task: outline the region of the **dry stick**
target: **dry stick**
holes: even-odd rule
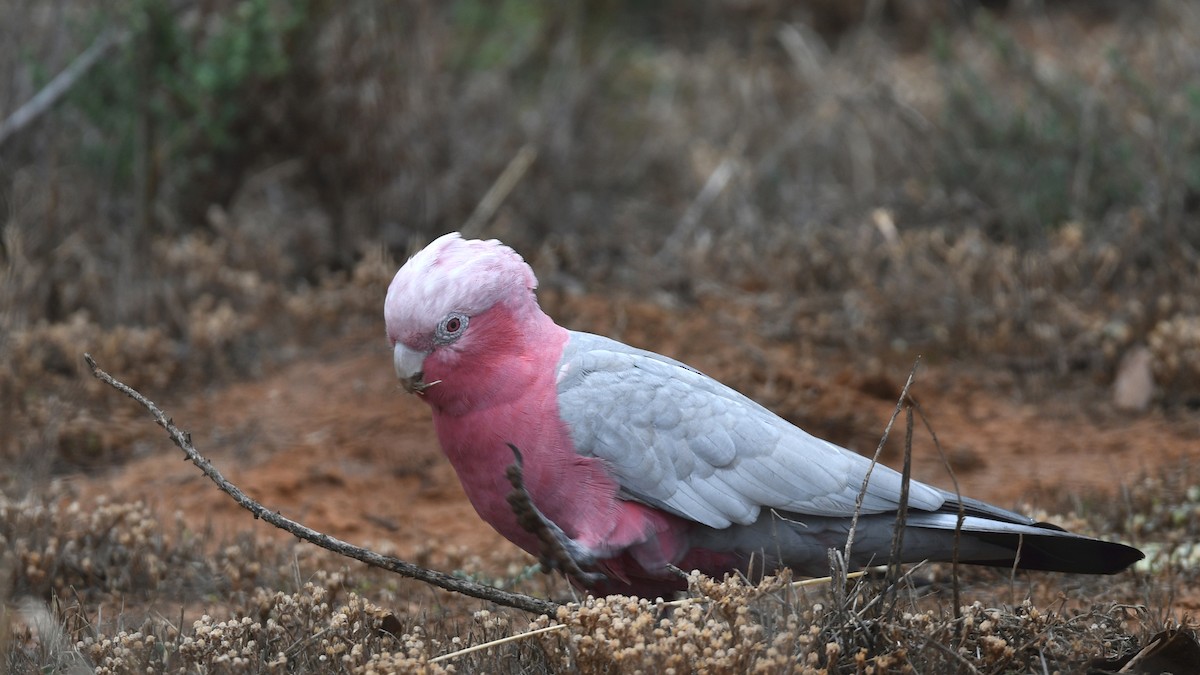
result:
[[[936,449],[953,484],[958,507],[952,558],[952,601],[954,605],[954,613],[956,625],[961,625],[961,594],[959,574],[960,564],[960,543],[962,530],[965,520],[965,509],[959,484],[956,476],[937,435],[919,403],[911,402],[922,419],[923,424],[930,435]]]
[[[906,429],[905,448],[901,478],[901,492],[895,525],[891,553],[889,561],[889,581],[894,582],[897,578],[903,541],[903,537],[906,520],[911,479],[912,442],[913,438],[913,412],[911,403],[906,403],[905,407],[906,417]]]
[[[71,63],[40,90],[28,101],[6,118],[0,125],[0,146],[49,110],[120,41],[112,30],[100,34],[85,51],[78,55]]]
[[[841,551],[831,547],[826,550],[830,571],[830,575],[846,582],[849,578],[846,563]],[[841,616],[845,614],[848,605],[846,583],[831,584],[830,590],[831,608]],[[861,580],[856,586],[856,590],[861,587]],[[840,623],[845,624],[845,618]]]
[[[705,184],[681,217],[655,256],[660,261],[668,255],[681,252],[686,240],[698,225],[706,210],[724,190],[737,168],[736,162],[727,156],[718,165],[709,176]]]
[[[464,237],[478,234],[477,230],[489,221],[511,191],[525,174],[537,156],[537,150],[529,143],[520,148],[481,200],[460,231]]]
[[[13,136],[20,132],[48,111],[98,63],[113,48],[129,39],[131,32],[106,29],[90,45],[28,101],[7,117],[0,125],[0,147]],[[191,0],[172,0],[169,10],[173,13],[180,12],[191,4]]]
[[[911,480],[912,447],[914,418],[912,402],[905,402],[906,426],[905,448],[901,479],[901,494],[894,528],[892,548],[889,560],[887,577],[889,584],[889,595],[891,595],[891,609],[895,608],[896,592],[901,577],[899,573],[908,506]]]
[[[881,602],[881,598],[890,597],[889,593],[874,595],[870,598],[859,612],[860,618],[872,607],[876,604]],[[928,561],[917,562],[903,574],[896,583],[898,583],[908,577],[914,576]],[[888,566],[882,566],[878,568],[885,573],[888,571]]]
[[[569,626],[565,624],[556,624],[501,638],[469,647],[430,659],[428,663],[436,663],[457,658],[471,653],[545,633],[565,629]]]
[[[920,638],[925,646],[930,646],[942,652],[956,661],[956,662],[963,670],[959,672],[966,672],[981,675],[979,670],[967,659],[956,651],[927,635],[921,634]]]
[[[857,525],[863,503],[869,484],[870,477],[885,445],[891,429],[904,404],[909,398],[908,393],[913,382],[920,360],[918,356],[903,388],[895,409],[885,429],[863,480],[862,485],[857,495],[855,506],[844,552],[845,565],[851,564],[851,553]]]
[[[452,576],[352,545],[302,525],[268,509],[250,498],[240,489],[231,483],[204,457],[192,445],[190,433],[178,429],[170,418],[151,401],[136,390],[117,380],[97,366],[90,354],[83,354],[93,375],[141,404],[167,432],[171,439],[198,468],[224,492],[254,516],[299,538],[341,555],[454,592],[532,613],[554,615],[559,605],[553,602],[507,591]]]

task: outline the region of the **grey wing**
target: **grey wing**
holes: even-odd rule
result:
[[[869,464],[869,459],[810,435],[732,389],[675,360],[592,334],[572,332],[557,373],[559,412],[569,428],[577,453],[602,459],[620,483],[624,497],[640,501],[715,528],[756,522],[763,508],[817,516],[851,516]],[[862,513],[883,513],[898,508],[901,480],[899,473],[879,464],[873,469]],[[935,511],[945,501],[943,492],[915,481],[910,484],[909,508]]]

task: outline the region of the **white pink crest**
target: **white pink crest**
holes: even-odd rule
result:
[[[455,311],[474,316],[502,301],[520,300],[527,301],[537,287],[537,280],[532,270],[519,254],[497,240],[464,240],[458,232],[451,232],[436,239],[406,262],[396,274],[387,292],[384,315],[389,338],[393,341],[409,341],[431,334],[437,323],[450,312]]]

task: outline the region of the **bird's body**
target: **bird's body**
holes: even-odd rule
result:
[[[828,549],[844,547],[864,478],[871,477],[860,507],[852,565],[887,561],[902,485],[899,473],[810,435],[732,389],[675,360],[606,338],[561,328],[537,306],[534,273],[515,252],[496,241],[468,241],[453,233],[439,238],[405,264],[392,282],[385,304],[385,318],[398,376],[430,405],[439,441],[477,512],[506,538],[537,556],[540,541],[520,525],[507,498],[512,489],[504,472],[515,461],[511,446],[521,449],[525,488],[531,500],[585,569],[598,574],[588,585],[591,590],[651,595],[668,593],[685,585],[671,568],[696,569],[715,576],[737,569],[791,567],[803,575],[828,571]],[[960,561],[1066,571],[1112,573],[1143,557],[1134,548],[1075,535],[980,502],[964,498]],[[914,481],[910,482],[903,560],[951,559],[960,500],[948,492]]]

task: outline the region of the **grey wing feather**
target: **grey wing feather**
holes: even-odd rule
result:
[[[624,495],[715,528],[754,523],[764,508],[816,516],[850,516],[870,464],[868,459],[810,435],[732,389],[675,360],[588,333],[572,332],[557,373],[560,414],[569,428],[578,453],[605,461],[620,483]],[[876,465],[861,509],[864,514],[889,512],[899,507],[901,476],[883,465]],[[944,504],[946,493],[915,481],[910,484],[909,508],[934,511]]]

